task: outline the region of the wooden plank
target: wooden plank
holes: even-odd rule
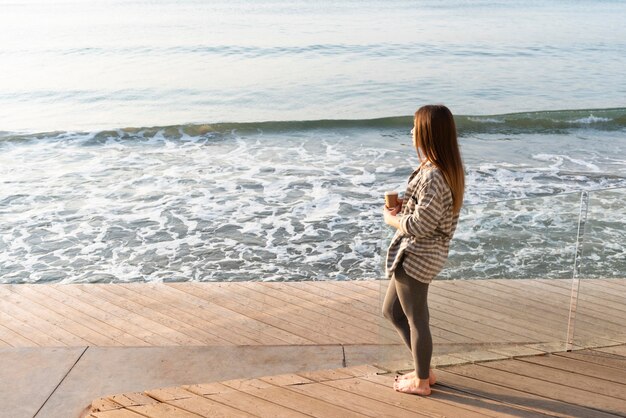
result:
[[[340,369],[326,369],[322,370],[309,371],[301,372],[296,373],[302,377],[310,380],[314,382],[319,382],[329,380],[334,380],[350,378],[352,377],[352,375],[344,372]]]
[[[252,283],[253,287],[248,286],[241,284],[237,284],[239,287],[235,292],[242,297],[248,302],[254,300],[260,304],[264,305],[274,313],[290,323],[306,328],[315,333],[323,333],[337,341],[346,341],[357,343],[378,343],[378,335],[371,331],[362,333],[345,323],[335,320],[329,316],[322,313],[319,306],[299,300],[299,304],[291,304],[286,301],[289,298],[282,298],[278,295],[279,291],[273,292],[267,289],[259,291],[255,290],[257,283]]]
[[[0,310],[15,318],[19,318],[35,329],[54,338],[63,344],[69,346],[86,346],[91,344],[91,342],[80,337],[70,331],[74,324],[68,324],[66,318],[60,318],[49,311],[37,305],[27,303],[24,299],[9,291],[7,287],[0,287]],[[65,329],[70,327],[70,330]]]
[[[195,414],[165,403],[156,403],[154,404],[126,407],[131,411],[135,412],[149,418],[193,418],[204,417],[201,415]]]
[[[463,329],[459,327],[456,327],[442,320],[432,313],[430,316],[430,329],[434,344],[471,344],[480,342],[479,340],[466,336],[467,332]],[[400,342],[399,336],[392,342]]]
[[[304,418],[309,416],[294,409],[284,406],[279,405],[269,400],[254,396],[254,392],[250,393],[237,391],[211,395],[207,395],[207,398],[226,404],[250,414],[249,416],[269,417]]]
[[[106,290],[122,299],[127,299],[145,307],[146,309],[155,310],[165,316],[172,318],[175,322],[168,322],[166,325],[171,326],[180,323],[186,324],[178,329],[182,332],[208,345],[230,345],[231,342],[220,337],[208,329],[206,322],[199,320],[197,316],[187,314],[187,313],[178,309],[171,304],[165,303],[154,295],[153,286],[141,286],[142,290],[138,292],[121,285],[114,284],[106,287]],[[255,341],[247,338],[242,338],[236,343],[241,344],[249,344]]]
[[[469,310],[464,310],[462,317],[452,314],[447,303],[447,295],[442,296],[437,293],[439,289],[444,291],[449,287],[446,282],[438,282],[435,286],[431,286],[429,292],[429,308],[431,315],[431,331],[434,335],[438,334],[437,327],[464,337],[459,339],[450,334],[444,335],[451,342],[462,342],[466,343],[479,342],[496,342],[507,341],[526,342],[537,341],[538,339],[529,339],[527,335],[529,331],[523,328],[523,333],[517,328],[505,325],[500,325],[501,322],[486,318],[484,313],[477,312]],[[368,282],[359,283],[362,289],[370,291],[371,297],[376,294],[377,290]]]
[[[563,339],[567,331],[568,311],[563,310],[563,315],[555,314],[548,310],[541,308],[550,304],[547,302],[540,305],[530,306],[523,295],[511,292],[507,294],[482,284],[484,281],[480,280],[472,289],[465,289],[467,286],[458,291],[467,294],[483,305],[487,304],[491,301],[492,309],[516,318],[516,322],[529,324],[536,323],[536,318],[540,316],[542,326],[544,330],[562,330]],[[583,322],[577,323],[576,332],[579,338],[586,339],[592,337],[599,341],[606,335],[612,335],[616,333],[616,330],[599,324],[591,329],[583,328]],[[582,319],[584,316],[579,315],[576,319]],[[605,343],[611,340],[604,340]]]
[[[108,398],[100,398],[93,401],[92,402],[90,409],[91,412],[100,412],[112,410],[116,410],[124,408],[124,407]]]
[[[594,351],[598,351],[600,352],[613,354],[617,356],[626,357],[626,345],[621,345],[617,346],[607,347],[593,349]]]
[[[156,346],[166,346],[177,345],[173,338],[169,338],[162,334],[167,334],[167,330],[164,330],[161,325],[145,317],[139,316],[132,312],[97,296],[89,293],[82,287],[75,285],[67,285],[63,286],[59,286],[55,289],[67,294],[81,299],[95,307],[118,317],[126,320],[129,324],[126,330],[139,338]]]
[[[622,400],[623,411],[626,411],[626,386],[621,384],[607,381],[601,378],[591,376],[587,376],[581,373],[569,371],[562,367],[553,367],[556,362],[551,365],[548,361],[543,361],[533,362],[528,359],[517,359],[503,362],[491,362],[482,364],[483,366],[514,373],[520,376],[535,377],[567,387],[578,388],[583,388],[588,394],[588,396],[596,396],[591,394],[605,395]]]
[[[260,324],[281,330],[290,333],[294,335],[293,339],[299,341],[298,344],[328,344],[337,343],[336,339],[331,338],[324,334],[312,334],[310,330],[301,326],[291,323],[270,310],[268,310],[266,305],[253,300],[247,300],[243,301],[238,298],[233,298],[234,293],[228,292],[223,289],[222,283],[216,283],[212,285],[210,291],[202,286],[192,282],[194,294],[214,303],[249,317],[251,321],[256,321]]]
[[[235,408],[231,406],[196,394],[185,390],[182,388],[167,388],[165,389],[158,389],[146,391],[146,394],[160,401],[181,409],[204,417],[219,418],[247,418],[255,416]]]
[[[487,350],[495,353],[504,355],[510,358],[514,358],[528,356],[543,354],[544,352],[539,350],[528,347],[521,345],[507,345],[503,346],[496,346],[486,347]]]
[[[350,291],[354,298],[355,297],[361,296],[366,299],[372,296],[377,296],[379,300],[384,294],[381,289],[379,284],[379,289],[373,293],[370,288],[362,286],[360,282],[356,280],[352,281],[335,281],[329,280],[324,282],[325,286],[329,288],[334,288],[341,293],[345,292],[346,290]]]
[[[104,285],[91,284],[87,285],[74,285],[85,290],[93,297],[105,300],[112,304],[129,311],[133,313],[135,317],[143,323],[158,324],[155,328],[159,330],[159,334],[167,337],[179,345],[203,345],[202,341],[189,335],[188,325],[182,322],[162,314],[156,310],[148,308],[132,300],[118,297],[113,293],[105,289],[111,285]]]
[[[608,300],[615,303],[619,306],[623,306],[624,299],[626,296],[626,290],[622,287],[617,287],[606,284],[599,283],[599,281],[582,279],[580,282],[580,287],[584,295],[590,295],[603,300]],[[564,283],[557,283],[562,287],[566,288]],[[622,308],[622,312],[626,312],[626,310]]]
[[[382,317],[382,301],[380,300],[375,302],[363,301],[362,299],[353,297],[348,293],[344,292],[334,287],[325,286],[325,282],[308,281],[298,282],[299,288],[310,293],[314,296],[329,299],[335,300],[339,303],[347,304],[348,305],[357,312],[363,312],[378,316],[380,325],[392,331],[395,331],[394,327]]]
[[[242,391],[244,392],[251,389],[260,389],[272,387],[273,385],[264,381],[260,379],[254,378],[242,378],[240,379],[233,379],[221,382],[222,384],[231,388],[237,391]]]
[[[308,338],[311,334],[310,330],[299,325],[287,321],[267,306],[254,300],[243,299],[231,289],[231,283],[211,283],[209,287],[204,283],[195,283],[189,283],[190,287],[177,284],[169,284],[180,290],[191,293],[221,308],[241,317],[251,327],[265,334],[289,341],[289,344],[310,344],[322,341],[332,341],[321,335],[322,340],[314,341]]]
[[[115,340],[101,333],[95,329],[74,316],[74,312],[58,309],[59,306],[47,298],[42,298],[39,293],[31,291],[29,286],[17,285],[8,288],[10,295],[5,293],[3,296],[5,300],[10,300],[15,302],[19,302],[20,306],[34,314],[44,318],[56,326],[61,327],[74,336],[78,337],[77,341],[83,342],[85,341],[92,345],[101,345],[105,346],[118,344]]]
[[[255,397],[260,400],[264,400],[290,410],[295,410],[307,415],[319,417],[334,416],[352,416],[356,417],[362,415],[351,413],[350,411],[332,406],[313,398],[292,393],[279,387],[263,388],[256,388],[248,387],[245,393]],[[221,383],[215,383],[188,386],[184,388],[197,394],[216,401],[220,401],[229,402],[225,400],[244,393]]]
[[[518,359],[522,361],[558,369],[582,375],[588,376],[593,379],[597,378],[617,383],[622,385],[626,385],[626,373],[622,370],[618,370],[613,368],[578,360],[570,356],[542,355],[544,356],[535,356]],[[626,397],[626,386],[622,386],[622,391]],[[585,380],[585,386],[593,382]]]
[[[509,285],[500,281],[484,280],[484,286],[498,291],[503,295],[509,294],[512,297],[525,300],[528,310],[540,316],[545,312],[551,312],[562,321],[567,323],[569,312],[569,305],[570,297],[562,295],[560,301],[554,297],[553,293],[546,294],[546,292],[541,290],[536,290],[530,285],[519,287]],[[593,326],[597,326],[603,329],[614,331],[620,328],[620,325],[606,321],[599,321],[595,318],[585,315],[576,318],[577,325],[582,326],[583,324]]]
[[[470,312],[466,312],[462,315],[446,311],[444,306],[430,302],[429,309],[431,316],[440,320],[445,321],[454,332],[466,337],[467,342],[477,343],[498,342],[513,342],[521,344],[529,342],[529,339],[523,335],[514,333],[497,326],[493,321],[485,321],[483,317]]]
[[[437,370],[439,381],[438,385],[441,385],[488,399],[492,399],[515,408],[525,409],[552,416],[563,417],[613,418],[616,416],[614,415],[586,408],[558,400],[550,399],[542,396],[521,391],[500,385],[495,382],[488,381],[490,375],[484,375],[476,374],[476,378],[467,377],[460,374],[452,373],[455,369],[450,369],[446,368]]]
[[[323,282],[325,287],[333,291],[348,297],[356,301],[359,301],[371,306],[376,306],[380,309],[382,308],[382,304],[384,300],[386,289],[378,291],[359,286],[356,281],[349,282],[352,286],[339,285],[335,282],[329,281],[327,282]]]
[[[288,301],[290,300],[297,305],[305,301],[309,304],[319,306],[320,312],[334,319],[342,322],[370,333],[375,333],[377,339],[380,339],[381,335],[387,338],[393,338],[397,335],[391,324],[387,323],[377,309],[376,312],[367,312],[353,308],[348,299],[340,297],[330,299],[321,297],[313,294],[297,286],[300,282],[288,283],[281,287],[281,295],[283,300]],[[263,283],[256,288],[267,288],[279,290],[275,283]]]
[[[98,308],[82,300],[59,291],[59,287],[72,285],[46,285],[44,288],[39,285],[34,285],[34,291],[47,295],[50,298],[64,305],[72,307],[87,316],[104,323],[120,331],[119,338],[123,345],[134,346],[147,346],[152,345],[147,341],[137,336],[136,334],[142,335],[145,331],[127,320],[114,315],[108,312]],[[85,322],[90,319],[84,317]]]
[[[356,378],[322,382],[323,384],[334,388],[361,395],[385,405],[389,405],[411,411],[419,411],[420,414],[432,417],[451,416],[455,416],[467,418],[477,418],[486,416],[460,407],[446,405],[432,398],[400,394],[392,390],[393,379],[387,379],[381,384],[383,376],[372,375]],[[398,414],[397,417],[402,417],[402,414]],[[367,379],[378,380],[376,382]]]
[[[298,306],[316,307],[315,309],[322,314],[338,321],[359,329],[361,332],[372,333],[380,327],[381,319],[381,315],[377,313],[361,312],[355,310],[351,308],[349,303],[340,303],[338,299],[330,299],[320,298],[300,289],[292,283],[285,283],[278,287],[276,283],[259,283],[253,289],[267,294],[271,293],[285,302],[291,304]],[[395,332],[393,329],[387,329],[391,332]],[[378,331],[374,337],[378,338]]]
[[[362,418],[368,416],[363,414],[355,412],[341,406],[334,405],[319,399],[315,397],[296,392],[287,388],[302,387],[300,386],[287,386],[283,387],[276,387],[264,389],[251,390],[248,393],[259,398],[266,400],[290,409],[297,410],[304,414],[315,417],[324,418],[331,417],[354,418]]]
[[[604,286],[609,287],[616,290],[621,292],[625,292],[626,290],[626,279],[622,278],[617,278],[613,279],[600,279],[592,280]]]
[[[275,386],[283,386],[303,384],[312,382],[311,380],[296,374],[285,374],[281,375],[262,377],[259,379]]]
[[[551,311],[558,315],[563,315],[567,316],[569,309],[569,296],[565,296],[556,290],[544,289],[536,286],[537,280],[521,280],[491,279],[489,280],[481,280],[483,286],[492,289],[499,290],[501,294],[508,295],[515,298],[520,295],[525,299],[538,305],[543,309]]]
[[[259,283],[258,286],[245,285],[249,288],[266,296],[273,296],[283,304],[290,306],[290,311],[296,312],[302,310],[304,315],[310,316],[318,326],[327,327],[337,330],[356,343],[381,343],[381,337],[389,339],[397,336],[395,330],[381,327],[383,316],[375,316],[367,313],[349,314],[349,306],[344,304],[340,306],[336,300],[321,299],[307,292],[294,288],[293,283],[284,283],[279,286],[275,283]],[[301,316],[296,314],[297,318]]]
[[[169,303],[174,305],[192,315],[199,316],[197,317],[205,322],[205,326],[210,328],[232,343],[237,345],[240,340],[242,335],[252,341],[250,345],[278,345],[290,343],[290,335],[273,335],[264,330],[260,330],[252,324],[248,318],[235,312],[209,302],[192,294],[182,291],[170,284],[161,284],[159,287],[159,300],[163,303]],[[137,285],[134,286],[129,284],[124,286],[135,291],[142,291],[141,286]],[[179,287],[184,287],[184,283],[179,283]]]
[[[544,343],[528,344],[524,346],[536,350],[542,351],[545,353],[550,353],[561,352],[566,350],[566,345],[565,341],[556,341],[552,342]]]
[[[580,289],[578,293],[579,299],[579,306],[584,315],[578,316],[588,317],[590,323],[601,323],[610,325],[620,327],[626,318],[622,309],[610,310],[611,315],[607,315],[607,310],[604,306],[604,300],[595,298],[590,300],[587,294],[586,287],[588,287],[587,282],[582,281]],[[560,303],[569,309],[570,298],[571,294],[571,282],[565,283],[538,279],[533,282],[533,288],[529,291],[536,292],[549,292],[558,294],[558,300],[562,301]],[[611,308],[615,308],[614,304]]]
[[[499,405],[499,401],[494,401],[487,398],[464,396],[463,392],[458,391],[454,392],[449,388],[438,384],[433,387],[431,396],[427,397],[415,396],[410,396],[396,392],[392,389],[393,385],[393,377],[389,375],[373,375],[359,378],[359,390],[367,391],[367,395],[384,402],[389,403],[419,411],[425,414],[438,417],[447,416],[470,418],[476,418],[488,416],[498,417],[513,416],[525,416],[524,411],[514,407],[503,405]],[[342,381],[340,382],[325,382],[324,384],[336,386],[350,381]]]
[[[366,303],[339,292],[336,288],[329,289],[328,286],[324,286],[325,282],[303,281],[293,283],[292,285],[300,290],[307,292],[314,297],[336,301],[337,304],[346,305],[356,313],[366,313],[381,318],[381,309],[380,302],[375,304]],[[393,330],[393,328],[390,324],[386,324],[389,329]]]
[[[328,286],[332,286],[342,293],[351,293],[353,296],[362,300],[368,300],[381,306],[388,287],[389,281],[386,281],[384,286],[382,283],[379,284],[368,281],[358,281],[353,281],[341,282],[331,281],[327,282]]]
[[[516,301],[524,298],[514,298],[516,300],[507,300],[501,301],[502,299],[499,295],[493,294],[490,295],[493,302],[491,305],[493,310],[499,313],[516,319],[508,323],[514,322],[520,324],[526,323],[529,328],[534,328],[540,330],[544,333],[554,335],[555,330],[561,330],[564,340],[567,328],[567,315],[561,316],[553,315],[546,311],[538,312],[530,307],[520,306]],[[604,338],[605,335],[611,335],[616,332],[609,330],[605,331],[606,327],[597,326],[587,330],[582,324],[577,324],[576,333],[580,339],[591,339],[603,343],[609,343],[612,341]],[[486,289],[483,287],[480,291],[486,295],[482,296],[477,293],[468,290],[467,293],[475,299],[482,298],[481,304],[487,306],[489,301],[488,297],[491,290]],[[505,299],[511,299],[511,296],[504,296]],[[507,285],[499,284],[502,287]]]
[[[205,396],[209,395],[230,392],[237,390],[223,384],[219,382],[213,382],[211,383],[200,384],[188,385],[183,385],[182,388],[192,393],[196,394],[200,396]]]
[[[330,386],[319,383],[286,387],[291,391],[316,398],[324,401],[330,404],[340,406],[354,412],[371,417],[408,417],[420,417],[429,416],[418,411],[403,408],[388,403],[384,403],[353,392]]]
[[[328,289],[328,286],[324,286],[325,282],[315,282],[307,281],[305,282],[299,282],[291,283],[292,287],[295,287],[302,292],[308,293],[310,298],[314,298],[332,301],[333,306],[339,306],[346,307],[345,312],[357,318],[363,315],[369,317],[373,323],[377,326],[380,337],[385,341],[396,341],[398,336],[396,331],[392,324],[382,316],[381,307],[379,302],[373,303],[368,303],[352,298],[348,295],[339,293],[338,289]]]
[[[501,342],[507,342],[526,343],[530,341],[525,335],[513,332],[509,329],[503,329],[492,321],[486,321],[484,317],[473,312],[464,312],[462,316],[451,312],[445,303],[434,303],[430,302],[429,307],[431,317],[444,321],[457,333],[466,337],[470,343]],[[448,282],[443,283],[436,283],[437,286],[430,286],[429,298],[432,302],[436,297],[437,287],[443,284],[447,285]],[[446,289],[451,286],[445,286]]]
[[[482,323],[491,325],[496,328],[507,329],[511,332],[526,338],[527,341],[536,341],[541,342],[554,340],[554,334],[543,327],[539,327],[540,332],[533,331],[536,324],[529,323],[522,321],[518,321],[513,317],[493,310],[488,307],[463,301],[459,295],[448,291],[441,290],[440,293],[429,294],[429,301],[442,306],[447,306],[449,310],[457,312],[463,312],[463,317],[471,313],[480,318]]]
[[[474,296],[475,300],[490,301],[498,306],[515,306],[516,310],[525,310],[530,314],[539,315],[543,318],[544,315],[556,320],[559,323],[566,322],[568,315],[568,304],[569,300],[563,299],[564,304],[554,304],[555,301],[550,294],[544,293],[541,298],[531,298],[528,291],[531,287],[530,283],[524,286],[519,283],[508,283],[501,281],[479,280],[475,287],[463,286],[454,283],[450,288],[460,293],[468,294]]]
[[[591,344],[591,341],[596,344],[606,345],[618,341],[617,333],[621,327],[609,321],[602,318],[591,316],[590,312],[581,307],[576,318],[576,340],[584,344]],[[561,328],[565,340],[567,316],[563,316],[563,325],[556,324],[553,328],[557,329]],[[533,313],[538,312],[529,306],[528,311]],[[531,294],[533,290],[527,289],[525,293]],[[535,313],[543,318],[545,314],[541,313]],[[569,297],[565,306],[569,306]],[[551,305],[547,301],[544,306]],[[506,287],[506,285],[496,285]],[[565,308],[562,310],[565,312]]]
[[[490,362],[479,365],[466,365],[445,370],[457,374],[500,385],[506,387],[556,400],[603,411],[611,413],[618,413],[623,410],[623,401],[618,399],[598,394],[591,395],[585,390],[547,381],[539,378],[524,376],[495,367],[505,362]]]
[[[129,392],[121,394],[109,396],[107,399],[120,405],[124,407],[137,406],[142,405],[155,404],[159,402],[143,393],[137,392]]]
[[[173,345],[209,343],[214,344],[267,344],[356,343],[363,329],[370,329],[368,337],[380,344],[399,340],[383,316],[376,318],[385,281],[362,281],[337,284],[325,282],[259,284],[200,284],[206,289],[202,297],[196,296],[198,284],[153,285],[141,284],[117,285],[36,285],[1,285],[0,290],[13,294],[13,299],[0,301],[0,319],[4,326],[4,339],[0,334],[0,346],[11,344],[11,340],[24,346],[85,345]],[[569,301],[569,289],[561,282],[489,280],[477,284],[460,281],[438,282],[431,289],[431,329],[436,343],[465,343],[512,342],[527,344],[540,339],[529,336],[531,315],[524,314],[524,335],[509,322],[504,322],[485,314],[491,299],[495,299],[491,309],[519,325],[521,318],[514,318],[516,312],[531,312],[545,319],[544,335],[558,326],[559,314],[564,311],[543,300]],[[583,345],[608,344],[626,339],[620,315],[612,317],[613,309],[581,303],[581,315],[577,316],[576,342]],[[237,304],[231,300],[244,287],[257,299],[254,307],[239,313],[210,301],[214,286],[218,291],[222,303]],[[182,334],[202,342],[175,341],[162,335],[176,329],[174,323],[186,330]],[[471,295],[474,300],[461,316],[453,314],[449,309],[463,310],[458,300]],[[268,309],[270,323],[260,321],[250,313],[255,310]],[[124,303],[135,303],[146,309],[141,313],[116,305],[120,300]],[[168,327],[149,317],[154,311],[169,318]],[[302,321],[298,324],[298,316],[285,317],[278,312],[291,309],[301,312]],[[511,306],[506,303],[507,290],[511,298],[527,297]],[[94,296],[93,291],[100,286],[108,296],[104,299]],[[290,322],[299,327],[296,333],[280,328]],[[585,285],[606,288],[602,281],[585,281]],[[446,287],[437,298],[436,286]],[[176,289],[178,285],[187,287],[187,292]],[[12,286],[22,286],[15,291],[9,290]],[[350,320],[362,312],[362,318]],[[474,287],[464,293],[464,286]],[[211,311],[205,311],[203,307],[211,306]],[[211,314],[220,311],[219,317]]]
[[[616,369],[620,371],[626,370],[626,358],[625,358],[608,353],[603,353],[599,351],[591,350],[582,350],[578,351],[565,353],[556,353],[553,355],[570,358],[594,364],[596,364]]]
[[[249,329],[242,329],[234,320],[230,320],[208,312],[209,303],[196,298],[196,302],[200,301],[204,304],[190,304],[191,295],[184,293],[164,284],[151,284],[128,283],[118,285],[118,290],[123,289],[128,292],[132,292],[140,296],[142,303],[149,307],[159,304],[167,306],[167,313],[173,317],[188,323],[197,329],[202,330],[206,338],[215,340],[215,345],[255,345],[259,343],[258,339],[252,337]],[[272,340],[276,342],[281,340]]]
[[[623,299],[612,300],[611,295],[607,294],[600,297],[596,296],[591,290],[586,288],[584,283],[582,283],[578,294],[579,302],[584,308],[590,312],[594,312],[601,315],[606,315],[610,313],[611,316],[607,317],[609,319],[615,319],[626,320],[626,306],[624,306]],[[547,280],[537,280],[537,285],[546,288],[554,288],[562,294],[565,295],[569,295],[571,291],[571,283],[569,286],[564,283],[555,282]],[[585,301],[584,305],[581,301]]]
[[[172,418],[196,418],[200,416],[170,405],[162,403],[157,400],[142,393],[127,393],[110,397],[108,398],[129,410],[137,413],[143,416],[151,418],[161,418],[165,417]]]
[[[437,305],[430,304],[429,307],[431,313],[430,320],[431,333],[436,344],[441,343],[466,343],[477,342],[479,341],[465,335],[463,329],[454,325],[454,324],[441,319],[436,315]],[[369,300],[369,304],[380,304],[378,296],[367,296],[361,293],[358,297],[363,301]],[[344,286],[342,291],[348,295],[355,294],[354,290],[349,287]],[[366,287],[361,289],[369,291]],[[397,341],[397,336],[396,339],[391,339]]]
[[[47,295],[37,292],[35,285],[22,285],[11,288],[12,292],[21,296],[33,303],[41,306],[59,315],[60,318],[70,318],[84,329],[89,330],[87,334],[78,334],[87,338],[95,345],[102,346],[112,346],[123,345],[124,338],[123,334],[120,330],[94,318],[86,315],[70,306],[59,303]],[[76,332],[80,332],[78,326]]]
[[[111,410],[100,412],[94,412],[90,413],[89,418],[145,418],[145,416],[134,412],[124,408],[125,409]]]
[[[431,318],[442,321],[439,326],[443,326],[447,324],[449,330],[453,330],[456,333],[465,337],[465,342],[470,343],[504,342],[527,343],[535,340],[529,340],[526,336],[511,332],[503,327],[499,327],[496,322],[489,320],[485,320],[484,316],[471,312],[465,312],[461,315],[446,311],[443,304],[430,302],[429,307]]]
[[[0,311],[0,339],[7,342],[10,346],[21,347],[44,346],[63,346],[64,344],[58,340],[49,336],[38,329],[32,327],[28,324],[4,312]]]
[[[254,319],[245,314],[216,303],[216,298],[221,300],[222,296],[219,290],[214,292],[214,287],[207,283],[197,284],[205,290],[198,290],[198,287],[190,283],[168,283],[167,286],[175,291],[188,296],[193,300],[194,298],[211,307],[211,312],[215,312],[219,315],[225,326],[229,326],[231,321],[242,329],[248,334],[261,341],[267,341],[269,337],[270,344],[275,344],[276,340],[289,344],[309,344],[312,342],[295,334]]]
[[[339,369],[344,373],[348,374],[354,377],[358,377],[373,374],[386,374],[387,371],[372,365],[366,364],[361,365],[352,366]]]
[[[102,297],[107,299],[112,302],[131,310],[139,315],[153,320],[172,332],[179,338],[181,344],[188,345],[204,345],[208,343],[216,342],[212,334],[208,334],[203,330],[192,325],[181,319],[175,318],[166,307],[164,310],[164,304],[160,302],[150,302],[150,298],[144,298],[143,294],[129,291],[117,284],[109,284],[107,285],[100,285],[97,291]]]
[[[431,293],[436,300],[440,300],[445,299],[468,304],[480,308],[482,312],[489,311],[496,314],[498,318],[505,319],[504,324],[508,324],[525,327],[528,324],[534,323],[534,328],[537,328],[536,318],[529,315],[524,311],[523,307],[518,305],[517,298],[508,297],[504,302],[496,296],[489,294],[490,289],[479,289],[474,287],[482,286],[478,283],[471,286],[466,286],[462,287],[451,285],[443,287],[434,287]],[[561,325],[562,321],[554,319],[550,316],[546,317],[547,324],[540,324],[539,330],[552,330],[555,324]]]

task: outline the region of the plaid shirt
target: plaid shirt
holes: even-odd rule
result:
[[[389,247],[386,262],[386,275],[389,280],[392,276],[396,267],[401,263],[407,274],[421,282],[430,283],[436,275],[440,272],[448,257],[449,243],[457,226],[458,214],[453,214],[452,208],[453,202],[451,191],[441,171],[428,161],[415,170],[410,177],[404,197],[402,212],[398,214],[400,227],[396,232]]]

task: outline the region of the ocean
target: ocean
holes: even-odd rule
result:
[[[467,178],[465,206],[442,279],[572,277],[577,241],[582,247],[581,277],[626,277],[626,53],[626,3],[618,1],[265,1],[74,1],[9,1],[0,3],[0,244],[0,283],[67,283],[149,281],[322,280],[374,279],[383,277],[383,260],[391,232],[382,222],[383,193],[388,189],[402,190],[418,159],[411,145],[412,114],[424,103],[445,103],[455,115]],[[589,192],[585,226],[579,231],[582,191]]]

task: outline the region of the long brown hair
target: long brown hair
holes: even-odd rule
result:
[[[442,105],[426,105],[417,110],[414,116],[414,139],[418,155],[429,161],[441,170],[447,183],[451,190],[453,201],[453,212],[458,213],[462,205],[465,185],[463,164],[458,145],[456,127],[452,114],[448,108]]]

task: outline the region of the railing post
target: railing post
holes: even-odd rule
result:
[[[582,260],[583,242],[589,203],[589,191],[582,191],[581,196],[579,217],[574,260],[572,283],[571,292],[566,344],[566,351],[571,351],[573,347],[575,326],[575,322],[580,282],[579,276]]]

